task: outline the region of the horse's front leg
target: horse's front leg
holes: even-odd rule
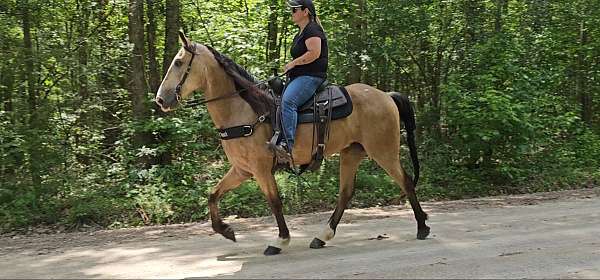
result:
[[[290,235],[283,214],[283,208],[274,176],[271,172],[262,172],[262,174],[255,174],[255,177],[271,208],[272,212],[275,217],[279,230],[278,240],[268,245],[268,246],[264,252],[265,255],[275,255],[280,253],[284,247],[288,247],[290,240]]]
[[[219,201],[225,193],[238,187],[244,181],[251,177],[251,174],[235,167],[231,167],[231,168],[215,187],[212,189],[208,202],[211,220],[214,231],[221,234],[226,238],[235,242],[236,240],[234,231],[228,224],[224,224],[219,214],[218,203]]]

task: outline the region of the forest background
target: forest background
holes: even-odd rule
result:
[[[152,102],[163,75],[180,46],[176,32],[181,29],[196,42],[213,46],[262,79],[269,77],[274,66],[280,69],[289,59],[289,43],[297,31],[284,0],[0,0],[0,230],[7,231],[49,225],[70,229],[93,226],[107,228],[207,220],[207,194],[229,167],[205,107],[183,108],[169,114],[160,112]],[[451,0],[447,1],[387,0],[314,0],[329,39],[330,57],[329,79],[340,86],[361,81],[387,91],[398,91],[408,95],[414,103],[418,123],[417,138],[422,169],[418,193],[423,200],[450,199],[500,194],[508,194],[596,186],[600,180],[600,101],[600,0]],[[319,172],[298,178],[282,173],[277,176],[286,214],[333,209],[338,187],[336,156],[327,160]],[[358,173],[356,192],[351,207],[402,204],[399,188],[371,161],[365,160]],[[248,182],[222,199],[223,215],[254,216],[270,214],[266,202],[254,182]],[[404,166],[410,168],[404,148]]]

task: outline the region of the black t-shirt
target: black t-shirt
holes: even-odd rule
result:
[[[289,73],[290,78],[292,79],[296,77],[305,75],[326,78],[326,74],[328,65],[328,48],[327,39],[324,31],[320,25],[313,21],[310,21],[301,33],[297,34],[294,38],[291,49],[291,56],[295,59],[303,55],[307,52],[306,39],[313,37],[319,37],[321,40],[321,52],[319,58],[308,64],[302,65],[298,65],[291,69]]]

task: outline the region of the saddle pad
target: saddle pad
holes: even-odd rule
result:
[[[352,113],[353,109],[352,101],[347,91],[344,87],[333,86],[329,86],[326,90],[318,94],[317,98],[318,102],[324,101],[329,99],[329,94],[325,91],[332,90],[332,104],[333,108],[331,118],[333,120],[344,118],[348,116]],[[314,101],[315,100],[311,99],[300,108],[298,115],[298,123],[310,123],[314,122],[314,114],[312,109]]]

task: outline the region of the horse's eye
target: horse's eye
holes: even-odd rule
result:
[[[176,67],[181,67],[181,63],[182,64],[181,60],[175,60],[175,62],[174,63]]]

